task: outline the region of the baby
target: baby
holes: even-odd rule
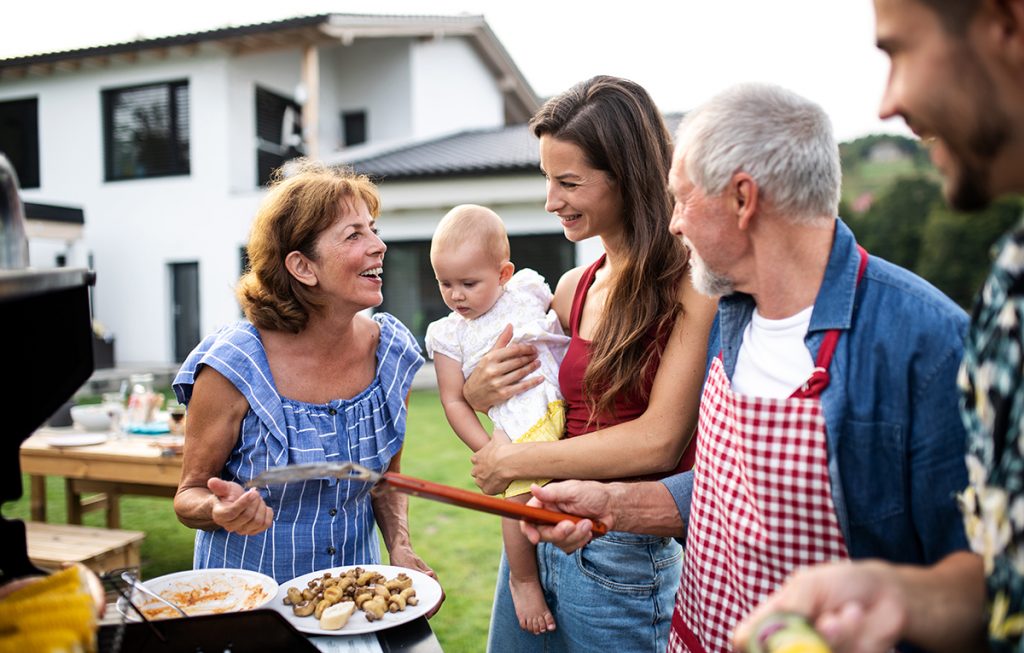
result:
[[[488,442],[488,435],[461,392],[465,380],[508,324],[514,325],[514,341],[532,343],[539,351],[540,370],[545,382],[490,409],[488,414],[495,426],[492,437],[514,442],[553,441],[562,438],[565,422],[564,405],[558,384],[558,369],[569,342],[554,311],[549,310],[552,294],[541,276],[528,268],[513,274],[508,237],[500,217],[489,209],[474,205],[458,205],[440,221],[431,241],[430,258],[444,302],[454,312],[428,326],[425,339],[428,354],[434,358],[440,396],[447,418],[455,433],[475,452]],[[556,628],[538,579],[535,550],[520,531],[515,520],[502,519],[503,538],[510,571],[510,589],[521,628],[537,634]],[[504,497],[526,503],[531,483],[545,484],[547,480],[512,482]]]

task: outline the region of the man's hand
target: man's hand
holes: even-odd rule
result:
[[[525,378],[540,367],[535,347],[527,344],[510,344],[513,334],[512,325],[507,325],[490,351],[483,356],[463,386],[463,394],[466,401],[476,411],[485,413],[491,408],[543,382],[543,377]]]
[[[768,599],[737,627],[733,638],[737,650],[744,650],[754,627],[761,619],[774,612],[794,612],[807,617],[836,653],[884,653],[893,649],[902,638],[908,615],[907,598],[894,567],[883,562],[866,561],[861,563],[841,562],[805,568],[794,573],[779,590]]]
[[[236,483],[213,477],[207,481],[207,488],[214,494],[215,502],[211,514],[213,522],[228,531],[242,535],[254,535],[267,530],[272,524],[273,510],[267,506],[259,492],[254,488],[246,490]]]
[[[602,521],[611,531],[614,527],[615,521],[613,510],[614,501],[612,488],[609,484],[590,481],[578,481],[574,480],[550,484],[543,487],[534,484],[531,489],[533,496],[527,505],[563,512],[588,518],[575,523],[566,520],[552,526],[520,522],[521,530],[533,544],[543,541],[551,542],[567,553],[571,553],[585,546],[592,538],[593,520]]]

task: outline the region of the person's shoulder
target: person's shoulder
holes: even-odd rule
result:
[[[935,321],[946,322],[960,330],[966,327],[968,320],[967,313],[945,294],[925,279],[902,267],[876,256],[871,256],[869,264],[865,272],[865,278],[868,282],[868,299],[873,294],[878,295],[878,300],[885,304],[886,312],[895,319],[897,315],[904,315],[913,323],[925,325],[930,321],[935,328]]]
[[[247,355],[263,349],[259,333],[255,326],[245,320],[240,320],[221,327],[203,339],[188,358],[205,357],[212,355],[231,357],[232,353]]]
[[[251,381],[255,380],[261,384],[269,384],[266,380],[269,372],[265,351],[258,329],[247,321],[241,320],[222,327],[202,340],[184,361],[172,384],[181,401],[191,395],[191,387],[203,367],[207,366],[211,367],[227,378],[245,395],[243,388],[253,386]]]
[[[440,353],[457,360],[461,360],[460,345],[465,326],[466,319],[454,312],[428,324],[424,337],[424,343],[428,357],[433,358],[435,352]]]
[[[511,279],[505,284],[506,292],[516,297],[532,300],[540,303],[545,311],[552,300],[552,291],[542,275],[529,268],[523,268],[515,273]]]
[[[380,348],[384,348],[387,352],[405,357],[408,353],[420,357],[420,347],[411,331],[399,320],[391,314],[384,312],[379,312],[372,315],[372,320],[378,325],[380,332]]]
[[[591,266],[589,264],[572,268],[563,274],[558,281],[556,288],[556,294],[568,291],[570,295],[574,293],[582,277]]]

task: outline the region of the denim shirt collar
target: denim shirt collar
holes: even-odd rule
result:
[[[814,360],[825,332],[835,329],[848,330],[852,325],[857,285],[857,274],[860,260],[854,234],[838,217],[835,221],[833,241],[823,280],[816,297],[805,342]],[[751,319],[755,304],[752,296],[745,293],[735,293],[720,299],[718,312],[720,331],[721,351],[726,374],[731,379],[734,371],[744,330]]]

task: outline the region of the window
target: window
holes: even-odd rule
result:
[[[40,176],[38,130],[38,102],[36,98],[0,102],[0,150],[12,164],[18,176],[21,188],[38,188],[40,184]]]
[[[268,183],[272,172],[288,160],[303,154],[302,139],[301,108],[295,101],[257,86],[256,93],[257,182],[260,187]]]
[[[383,289],[384,301],[378,310],[390,312],[411,330],[422,348],[427,324],[450,313],[442,300],[429,259],[430,241],[409,241],[405,242],[389,242],[384,262]],[[531,268],[541,274],[553,291],[562,274],[575,265],[575,246],[559,232],[553,234],[510,236],[511,257],[517,269]]]
[[[106,180],[110,181],[190,174],[189,109],[189,89],[187,80],[134,87],[104,90],[102,95],[103,105]]]
[[[366,111],[356,111],[342,113],[342,124],[343,142],[345,147],[355,146],[367,142],[367,116]]]

